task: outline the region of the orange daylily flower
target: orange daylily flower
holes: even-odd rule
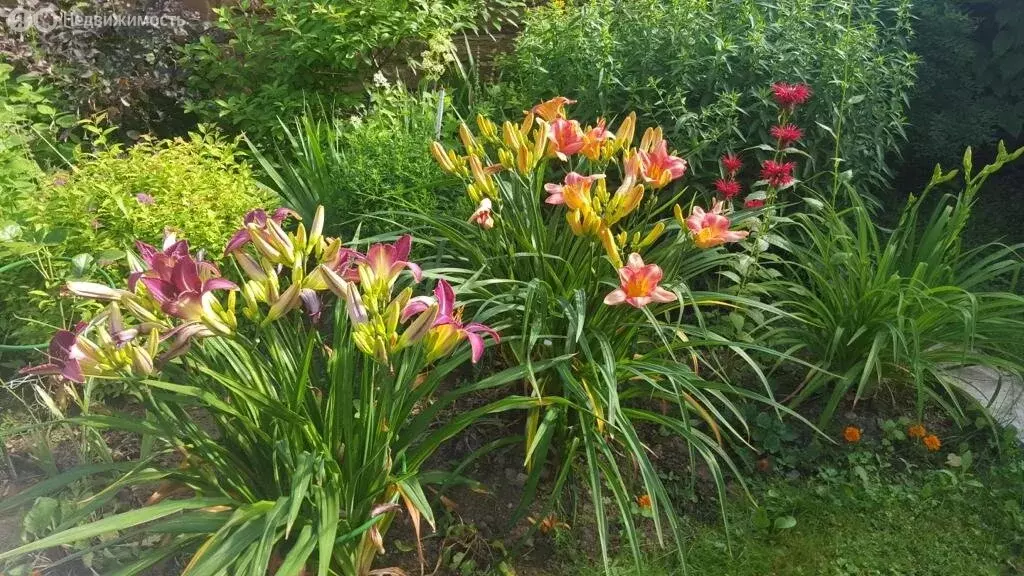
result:
[[[540,117],[547,122],[552,122],[556,119],[565,117],[564,106],[574,104],[577,102],[562,96],[557,96],[533,107],[532,113]]]

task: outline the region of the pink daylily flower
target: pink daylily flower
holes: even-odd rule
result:
[[[745,239],[750,232],[744,231],[730,231],[730,220],[722,214],[725,203],[719,200],[714,202],[711,211],[705,212],[700,206],[694,206],[689,217],[685,221],[687,227],[692,234],[694,242],[699,248],[711,248],[729,242],[735,242]]]
[[[662,139],[655,143],[649,152],[640,149],[637,153],[640,159],[641,171],[645,181],[655,189],[662,188],[674,180],[683,176],[687,169],[687,163],[684,159],[669,154],[667,150],[667,142]]]
[[[620,287],[608,294],[604,300],[604,304],[612,306],[626,303],[636,308],[641,308],[652,302],[661,303],[674,301],[678,298],[676,294],[663,288],[658,285],[664,275],[662,270],[657,264],[649,264],[645,265],[640,254],[634,252],[628,257],[626,266],[618,269]]]
[[[583,136],[583,140],[584,144],[580,151],[582,155],[592,161],[600,160],[603,144],[615,136],[612,132],[606,129],[606,121],[602,118],[598,120],[596,126],[586,131]]]
[[[402,269],[408,268],[417,282],[421,281],[422,271],[418,265],[408,260],[411,250],[412,236],[407,234],[401,237],[393,244],[385,244],[381,243],[372,245],[365,256],[365,263],[375,278],[384,279],[389,285],[393,283]]]
[[[556,156],[563,161],[567,161],[569,156],[577,153],[583,148],[584,144],[583,134],[578,121],[574,120],[567,120],[563,118],[557,118],[548,125],[549,152]]]
[[[401,313],[403,322],[437,305],[437,316],[428,335],[428,357],[432,360],[449,353],[462,339],[468,340],[471,347],[471,360],[475,365],[483,355],[485,345],[483,335],[490,335],[496,343],[500,343],[500,337],[497,331],[483,324],[474,322],[466,324],[462,322],[462,308],[456,309],[454,291],[449,283],[441,279],[435,288],[433,297],[422,296],[411,299]]]

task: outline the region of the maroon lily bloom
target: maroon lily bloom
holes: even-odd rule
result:
[[[189,321],[198,321],[202,315],[202,300],[204,295],[213,291],[226,289],[231,290],[238,289],[234,283],[217,275],[215,267],[204,262],[199,262],[188,256],[176,262],[169,280],[159,277],[143,276],[140,280],[146,287],[150,295],[159,303],[166,314]]]
[[[49,363],[23,368],[19,373],[33,375],[58,375],[72,382],[85,383],[85,376],[82,364],[82,360],[87,360],[86,356],[77,345],[78,332],[83,325],[79,325],[74,332],[66,330],[57,331],[52,338],[48,348]]]
[[[298,218],[297,213],[290,209],[286,208],[278,208],[268,216],[267,212],[263,209],[255,209],[246,214],[243,219],[243,227],[236,231],[227,244],[225,250],[225,254],[233,252],[239,249],[251,241],[250,229],[254,229],[260,231],[266,231],[268,220],[272,220],[278,224],[282,224],[287,218],[292,217]]]

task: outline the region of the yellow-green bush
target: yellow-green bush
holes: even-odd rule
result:
[[[253,179],[249,165],[242,160],[237,141],[225,139],[213,133],[192,133],[188,139],[160,140],[144,139],[138,144],[124,150],[116,148],[85,157],[72,173],[55,176],[27,208],[33,219],[49,227],[67,230],[68,241],[94,252],[110,249],[124,249],[137,239],[152,243],[160,241],[165,227],[171,227],[194,246],[219,254],[224,238],[239,226],[242,217],[249,209],[266,205],[268,196],[261,192]]]

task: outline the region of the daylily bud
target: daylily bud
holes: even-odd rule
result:
[[[435,159],[443,170],[446,172],[454,174],[457,172],[454,164],[448,156],[440,142],[435,141],[431,145],[431,152]]]
[[[517,168],[515,156],[508,150],[504,148],[500,148],[498,151],[498,156],[500,164],[507,170],[511,170]]]
[[[317,269],[322,277],[328,289],[340,298],[347,298],[349,283],[331,269],[325,265],[322,265]]]
[[[532,112],[527,112],[524,117],[519,130],[525,140],[528,136],[530,131],[533,127],[535,122],[535,114]],[[542,130],[541,133],[546,132],[546,130]]]
[[[641,250],[651,245],[659,239],[666,227],[663,222],[658,222],[644,238],[637,243],[635,243],[635,250]]]
[[[481,154],[483,150],[476,141],[468,126],[463,121],[459,126],[459,136],[467,152],[471,155]]]
[[[132,372],[137,375],[148,376],[154,372],[154,366],[152,358],[144,348],[137,346],[131,346],[132,360]]]
[[[67,283],[66,288],[73,294],[84,297],[99,300],[119,300],[124,296],[130,293],[101,284],[90,282],[71,281]]]
[[[634,135],[636,123],[636,112],[631,112],[622,122],[616,132],[614,142],[616,147],[621,150],[627,149],[631,146]]]
[[[482,115],[478,113],[476,117],[476,122],[481,135],[484,140],[493,143],[498,141],[498,129],[496,124]]]
[[[429,331],[437,317],[438,313],[438,305],[435,303],[428,307],[425,311],[421,312],[405,330],[400,337],[396,346],[396,351],[415,343],[422,339]]]
[[[311,224],[309,233],[308,244],[311,250],[315,249],[319,246],[322,236],[325,217],[325,212],[323,204],[318,206]]]
[[[598,235],[612,264],[617,268],[621,268],[623,264],[619,251],[611,232],[606,226],[599,231]]]
[[[661,127],[648,127],[642,138],[639,150],[648,153],[663,139]]]
[[[253,257],[246,253],[241,251],[237,251],[232,253],[236,261],[248,277],[253,280],[262,281],[267,278],[267,274],[263,267]]]
[[[300,285],[291,284],[271,306],[262,324],[265,325],[278,319],[291,310],[299,305]]]

